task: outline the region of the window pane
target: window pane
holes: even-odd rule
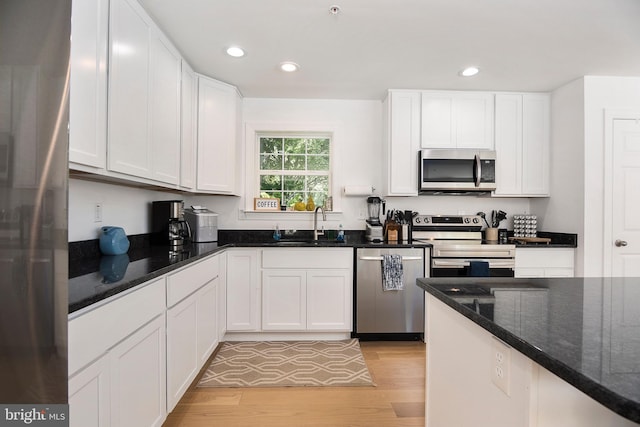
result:
[[[284,149],[285,153],[290,154],[288,153],[297,154],[305,154],[306,150],[306,139],[302,138],[286,138],[284,141]]]
[[[262,193],[262,191],[277,190],[281,190],[281,175],[260,175],[260,189]]]
[[[307,170],[311,170],[328,171],[329,169],[329,156],[309,156],[307,160]]]
[[[304,193],[298,192],[283,192],[283,193],[284,202],[280,201],[282,203],[289,207],[293,207],[294,204],[299,201],[303,201],[307,199],[304,198]]]
[[[284,161],[284,170],[305,170],[306,157],[303,155],[286,155]]]
[[[327,193],[329,184],[328,176],[308,176],[308,186],[307,191],[314,193]]]
[[[307,147],[307,152],[310,154],[329,154],[330,140],[327,138],[314,138],[308,140]]]
[[[274,192],[268,191],[266,192],[261,192],[261,197],[265,197],[272,198],[280,199],[282,205],[282,192],[276,191],[278,192]]]
[[[283,139],[279,138],[261,137],[260,140],[260,153],[277,153],[282,151]]]
[[[283,190],[287,191],[293,191],[304,192],[305,188],[305,175],[292,175],[290,176],[283,176],[284,182]]]
[[[282,170],[282,162],[283,156],[278,154],[260,154],[260,170]]]

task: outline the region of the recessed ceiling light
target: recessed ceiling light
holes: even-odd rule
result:
[[[226,51],[226,53],[230,56],[235,57],[237,58],[242,57],[246,54],[242,48],[235,46],[230,46]]]
[[[298,70],[299,69],[299,65],[293,62],[284,62],[280,64],[280,68],[282,71],[289,72],[294,72]]]
[[[475,75],[478,74],[479,70],[477,67],[475,67],[471,66],[473,67],[468,67],[462,70],[459,74],[462,76],[466,77],[470,77]]]

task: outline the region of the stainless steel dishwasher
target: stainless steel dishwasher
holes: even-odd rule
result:
[[[425,252],[423,248],[356,248],[356,277],[355,336],[364,339],[397,339],[412,340],[423,339],[424,327],[424,291],[416,285],[416,278],[425,277]],[[404,290],[387,291],[383,290],[382,261],[384,253],[402,255],[403,276]]]

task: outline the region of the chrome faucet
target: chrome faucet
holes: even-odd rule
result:
[[[322,213],[322,217],[323,221],[326,221],[326,214],[324,210],[321,206],[319,206],[315,209],[314,214],[314,241],[318,241],[318,236],[323,235],[324,235],[324,231],[323,229],[319,231],[318,229],[317,222],[317,214],[319,209]]]

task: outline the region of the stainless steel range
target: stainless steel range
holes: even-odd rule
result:
[[[412,241],[429,243],[433,245],[431,260],[431,277],[483,276],[506,277],[513,277],[515,265],[515,245],[509,244],[485,243],[482,238],[482,220],[480,216],[474,215],[418,215],[413,218],[412,227]]]

